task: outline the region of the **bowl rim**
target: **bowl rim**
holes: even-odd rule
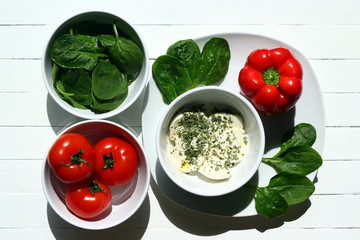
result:
[[[155,141],[157,156],[158,161],[159,161],[162,168],[168,177],[179,187],[188,192],[199,196],[208,197],[215,197],[225,195],[235,191],[245,185],[254,175],[260,166],[262,157],[264,153],[265,147],[265,134],[263,125],[259,114],[253,106],[243,95],[236,93],[232,91],[219,86],[201,86],[190,90],[182,94],[172,101],[165,109],[162,113],[156,129]],[[165,159],[161,153],[162,152],[160,144],[161,134],[161,130],[171,110],[175,106],[182,100],[190,95],[195,94],[202,91],[220,91],[237,98],[245,104],[252,114],[256,120],[256,122],[259,127],[259,136],[260,134],[259,143],[259,151],[256,155],[257,157],[255,162],[249,172],[244,179],[241,184],[235,185],[231,188],[227,188],[224,190],[210,193],[206,193],[194,191],[194,188],[189,187],[183,184],[173,175],[165,162]],[[175,111],[171,114],[175,114],[179,111]]]
[[[143,203],[148,193],[150,185],[150,180],[151,176],[149,162],[147,157],[146,152],[141,142],[141,136],[138,137],[128,129],[124,126],[118,123],[107,120],[99,119],[88,119],[76,123],[66,127],[60,131],[52,142],[50,142],[46,150],[45,157],[44,155],[41,171],[41,175],[42,189],[48,203],[53,210],[65,221],[73,225],[84,229],[95,230],[100,230],[110,228],[120,224],[124,222],[132,216],[140,207]],[[144,166],[145,174],[144,191],[141,192],[140,197],[136,203],[131,210],[118,221],[115,221],[103,227],[93,227],[97,225],[91,224],[91,227],[87,226],[87,224],[82,222],[77,222],[69,218],[64,217],[60,209],[56,207],[55,200],[49,196],[51,195],[47,189],[49,184],[52,182],[47,180],[46,168],[50,171],[47,160],[48,153],[51,147],[58,138],[65,133],[76,127],[88,123],[97,123],[108,124],[119,128],[131,137],[136,142],[144,157]],[[76,219],[76,216],[73,217]],[[53,186],[50,187],[53,188]]]
[[[136,26],[127,19],[116,14],[108,11],[83,11],[71,15],[62,20],[49,34],[45,41],[45,46],[43,49],[41,56],[41,69],[43,82],[46,88],[48,93],[55,102],[63,109],[67,112],[78,117],[85,119],[91,119],[95,120],[100,119],[104,119],[112,117],[123,112],[133,105],[135,101],[139,99],[140,95],[144,92],[149,81],[150,63],[149,58],[149,54],[146,43],[143,37],[140,33],[136,28]],[[144,74],[142,83],[137,90],[132,98],[128,100],[126,104],[123,103],[115,109],[107,112],[102,113],[98,113],[88,114],[88,112],[92,110],[87,110],[79,111],[82,110],[73,107],[59,97],[53,89],[47,77],[46,66],[46,61],[49,57],[47,54],[50,48],[50,44],[58,30],[70,21],[75,18],[82,16],[88,14],[104,14],[124,22],[132,29],[139,39],[142,45],[144,55],[143,68],[142,70]],[[53,82],[53,79],[50,81]]]

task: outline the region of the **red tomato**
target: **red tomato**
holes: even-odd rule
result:
[[[83,135],[76,133],[65,133],[58,138],[49,151],[47,160],[51,168],[59,180],[65,183],[76,183],[84,180],[88,178],[93,174],[94,154],[94,150],[92,145]]]
[[[124,140],[116,137],[110,137],[100,140],[95,146],[95,172],[98,179],[104,183],[108,185],[115,186],[121,186],[129,183],[134,176],[137,170],[138,166],[138,157],[137,153],[135,149],[131,144]]]
[[[81,218],[86,219],[93,218],[99,215],[108,209],[110,205],[111,201],[112,194],[110,188],[97,180],[90,181],[84,181],[79,183],[73,184],[68,185],[65,194],[65,201],[66,205],[71,212],[75,215]]]

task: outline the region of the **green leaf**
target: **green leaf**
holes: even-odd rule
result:
[[[262,161],[268,164],[274,168],[278,172],[284,172],[303,175],[306,175],[318,169],[322,164],[322,159],[318,152],[311,147],[307,145],[302,145],[298,146],[292,147],[278,157],[274,158],[263,158]]]
[[[93,40],[87,40],[82,37],[78,37],[70,34],[65,34],[54,40],[50,50],[50,56],[52,60],[58,65],[64,68],[74,69],[79,68],[83,68],[87,70],[92,70],[97,63],[98,58],[106,56],[102,53],[97,53],[98,45],[95,46]]]
[[[316,130],[311,124],[305,123],[301,123],[297,125],[294,128],[289,130],[284,134],[283,139],[280,150],[274,157],[277,157],[288,150],[291,147],[302,145],[306,145],[311,146],[313,145],[316,139]]]
[[[113,45],[109,47],[108,52],[112,62],[116,65],[121,72],[127,74],[131,75],[134,79],[138,76],[142,68],[144,56],[142,51],[139,46],[135,44],[132,40],[121,37],[116,37]]]
[[[78,103],[77,101],[73,99],[74,95],[75,94],[70,93],[66,93],[63,89],[64,89],[63,84],[61,81],[56,81],[54,85],[55,87],[54,89],[62,100],[63,100],[72,106],[76,108],[83,109],[87,109],[87,107],[82,104]]]
[[[173,56],[174,57],[181,61],[188,70],[189,71],[189,75],[193,77],[194,72],[193,74],[194,67],[196,63],[200,56],[200,51],[199,47],[195,41],[191,39],[185,39],[187,40],[182,40],[178,41],[170,46],[167,51],[167,55]]]
[[[287,210],[288,209],[288,205],[286,201],[277,191],[270,188],[262,187],[258,187],[257,189],[256,187],[255,200],[255,205],[257,212],[267,218],[271,218],[283,215]]]
[[[186,68],[182,62],[176,58],[172,56],[166,55],[162,55],[156,59],[152,66],[152,71],[153,77],[162,95],[164,101],[167,105],[172,101],[178,96],[183,93],[187,90],[191,82]]]
[[[271,179],[267,188],[275,190],[285,199],[288,205],[296,204],[304,201],[310,197],[315,190],[314,183],[304,176],[296,174],[281,173],[271,178]]]
[[[83,48],[90,52],[92,52],[97,53],[100,49],[98,45],[98,38],[96,36],[92,36],[80,34],[76,34],[75,37],[83,41]]]
[[[211,38],[205,45],[201,53],[197,44],[194,40],[189,39],[177,41],[168,48],[166,56],[165,54],[157,58],[153,65],[152,69],[153,77],[162,95],[164,103],[168,104],[181,94],[201,84],[209,85],[217,83],[224,78],[228,70],[230,58],[230,49],[226,40],[222,38]]]
[[[52,71],[53,71],[54,87],[55,90],[60,97],[71,105],[77,108],[85,109],[88,104],[89,106],[92,100],[91,95],[91,78],[89,72],[82,69],[63,69],[55,64],[54,65]]]
[[[95,96],[99,99],[104,100],[108,100],[112,99],[126,91],[128,86],[127,81],[126,75],[120,72],[117,67],[108,61],[100,61],[95,68],[92,74],[92,90]]]
[[[201,56],[195,66],[195,77],[194,82],[200,84],[211,85],[217,83],[223,79],[228,71],[230,58],[230,50],[228,42],[222,38],[211,38],[205,45],[202,51]]]
[[[108,49],[115,44],[115,37],[111,35],[99,35],[98,38],[99,41],[101,46],[102,46],[107,49]]]
[[[119,95],[113,98],[114,99],[106,100],[106,101],[96,98],[96,96],[92,95],[93,99],[91,106],[92,109],[98,112],[105,112],[113,110],[120,106],[123,103],[127,96],[128,92],[128,88],[126,88],[126,90]]]

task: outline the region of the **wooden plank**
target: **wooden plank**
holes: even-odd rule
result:
[[[1,193],[14,194],[28,194],[41,193],[43,192],[42,185],[41,176],[43,161],[43,159],[33,160],[1,160],[0,167],[0,182],[2,182]],[[26,181],[23,180],[26,179]]]
[[[147,46],[150,58],[155,58],[165,53],[168,46],[181,39],[194,38],[221,33],[235,32],[236,33],[249,33],[262,35],[277,39],[294,47],[305,55],[308,59],[360,59],[360,48],[344,48],[338,46],[354,46],[358,44],[357,39],[360,39],[360,25],[298,25],[294,26],[290,25],[240,25],[232,24],[230,25],[138,25],[135,26],[143,38]],[[55,29],[57,25],[37,25],[23,26],[25,25],[11,26],[0,26],[0,36],[2,39],[2,45],[0,45],[0,58],[30,58],[41,59],[47,41],[49,37]],[[20,38],[17,36],[24,36]]]
[[[322,165],[319,169],[315,183],[316,190],[313,194],[323,195],[330,194],[336,195],[340,194],[359,195],[360,193],[360,185],[355,183],[359,182],[360,170],[360,159],[355,160],[344,161],[340,160],[325,160]]]
[[[317,78],[323,93],[332,93],[336,92],[345,93],[349,93],[360,92],[360,81],[355,80],[359,78],[358,73],[356,70],[360,64],[360,60],[351,60],[347,59],[337,60],[330,59],[326,60],[322,59],[315,59],[309,61],[312,66]]]
[[[356,127],[357,128],[338,128],[327,128],[326,130],[324,147],[323,154],[323,158],[327,160],[356,160],[360,159],[360,155],[358,149],[354,145],[360,137],[360,128]]]
[[[354,107],[354,103],[360,103],[360,92],[351,94],[340,94],[342,93],[336,94],[323,94],[325,109],[325,117],[327,126],[342,126],[355,127],[353,126],[360,127],[360,107]]]
[[[46,88],[43,82],[42,74],[41,69],[41,61],[33,59],[26,59],[21,60],[17,59],[0,59],[0,93],[8,93],[12,92],[21,93],[42,93],[46,92]]]
[[[45,47],[46,36],[48,36],[46,33],[46,26],[33,26],[35,25],[27,26],[23,26],[0,26],[0,36],[1,40],[0,49],[0,58],[41,58],[43,50]]]
[[[34,24],[57,23],[63,19],[80,11],[76,6],[81,6],[81,11],[95,10],[104,11],[109,11],[119,15],[137,24],[241,24],[245,22],[252,24],[286,23],[291,24],[360,24],[359,19],[357,16],[357,11],[360,7],[358,1],[354,0],[347,1],[346,5],[351,7],[338,8],[344,4],[338,0],[330,0],[325,4],[320,1],[313,1],[307,0],[296,3],[296,9],[291,1],[282,0],[271,2],[264,0],[258,0],[245,3],[239,1],[223,0],[220,5],[218,1],[200,1],[184,0],[179,4],[174,5],[168,1],[164,0],[142,1],[128,1],[122,4],[115,0],[98,2],[94,0],[86,1],[78,1],[74,7],[74,1],[66,0],[62,1],[60,5],[44,0],[38,0],[29,2],[25,1],[19,7],[19,3],[9,0],[2,0],[0,8],[0,22],[4,24]],[[267,11],[258,11],[259,6]]]

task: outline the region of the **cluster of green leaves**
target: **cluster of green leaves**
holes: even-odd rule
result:
[[[104,33],[82,33],[91,31],[90,24],[86,23],[86,27],[79,25],[79,28],[72,28],[69,33],[62,35],[55,39],[50,49],[50,56],[53,62],[52,76],[54,81],[54,86],[55,90],[60,97],[74,107],[82,109],[90,109],[95,112],[105,112],[110,111],[118,107],[125,99],[128,93],[128,87],[137,77],[141,70],[144,56],[142,51],[136,43],[129,39],[119,36],[115,23],[112,27],[112,34]],[[92,28],[101,31],[109,26],[96,25],[93,21],[91,24]]]
[[[162,95],[164,103],[168,104],[173,101],[176,97],[189,90],[201,84],[206,85],[211,85],[219,82],[224,78],[228,70],[230,58],[230,50],[228,42],[224,39],[215,37],[206,42],[201,53],[199,46],[195,41],[191,39],[177,41],[167,49],[166,55],[159,56],[154,63],[152,67],[152,71],[153,77]]]
[[[282,143],[279,152],[271,158],[263,158],[262,161],[271,166],[277,171],[277,175],[270,179],[268,186],[264,187],[257,187],[255,195],[255,204],[257,212],[265,217],[270,218],[279,216],[283,214],[287,211],[289,205],[297,204],[304,201],[310,197],[315,190],[314,184],[306,175],[315,171],[322,165],[322,159],[318,152],[311,147],[316,139],[316,130],[311,124],[305,123],[300,123],[290,130],[284,135]]]

